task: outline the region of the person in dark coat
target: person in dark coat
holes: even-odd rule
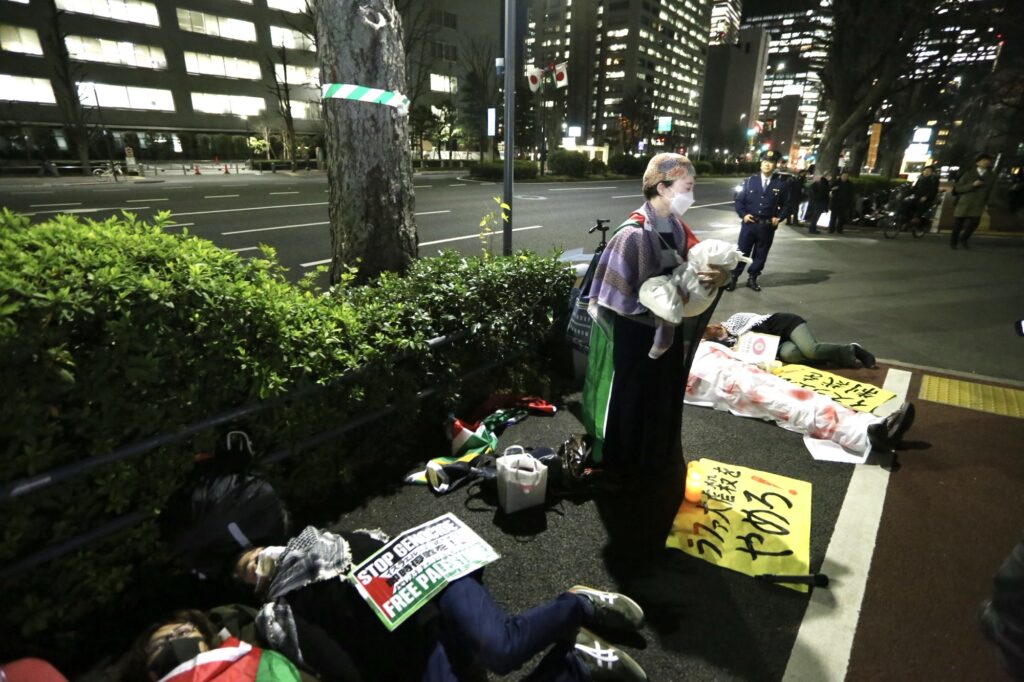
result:
[[[806,217],[809,234],[817,234],[820,232],[817,227],[818,221],[822,213],[826,212],[828,208],[831,185],[829,177],[826,172],[816,181],[810,184],[808,188],[808,198],[809,202]]]
[[[432,682],[458,682],[473,674],[475,665],[502,675],[512,672],[543,651],[551,649],[528,679],[575,682],[598,679],[643,682],[648,677],[630,656],[592,633],[588,628],[634,631],[642,626],[644,615],[639,605],[625,595],[576,586],[549,601],[513,617],[497,605],[475,573],[451,581],[437,596],[391,632],[384,626],[347,578],[353,566],[360,564],[385,544],[387,537],[379,531],[332,532],[308,526],[284,547],[252,547],[237,557],[234,572],[236,580],[253,587],[265,603],[257,617],[257,630],[261,638],[296,664],[308,668],[325,681],[352,682],[394,680]]]
[[[752,258],[746,286],[755,291],[762,291],[757,280],[763,270],[780,220],[786,215],[789,193],[789,183],[774,171],[781,158],[781,153],[769,149],[760,155],[760,172],[746,179],[735,199],[735,209],[741,220],[741,229],[738,241],[738,248],[744,255]],[[746,264],[742,262],[733,270],[731,282],[725,287],[727,291],[734,291]]]
[[[849,172],[844,170],[832,187],[829,207],[831,212],[828,233],[842,233],[850,212],[854,204],[854,188],[850,178]]]
[[[968,249],[968,241],[978,225],[995,184],[995,175],[992,169],[992,158],[986,154],[981,154],[976,159],[976,166],[966,172],[956,181],[953,191],[958,200],[954,210],[954,225],[950,245],[955,250],[960,244],[964,249]]]
[[[788,206],[786,220],[786,224],[790,226],[795,225],[800,226],[799,213],[800,206],[805,197],[805,188],[807,180],[807,170],[803,169],[790,179]]]

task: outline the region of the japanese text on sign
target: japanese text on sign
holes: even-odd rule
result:
[[[806,366],[793,364],[785,366],[773,373],[792,383],[819,393],[848,408],[863,412],[870,412],[895,397],[895,393],[872,385]]]
[[[677,513],[667,545],[714,564],[752,576],[765,573],[788,574],[806,574],[809,569],[810,516],[811,510],[811,483],[778,475],[701,458],[695,465],[703,472],[705,502],[702,506],[684,502]],[[806,592],[807,585],[787,585],[793,589]]]

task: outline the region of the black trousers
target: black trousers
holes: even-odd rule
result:
[[[966,245],[968,240],[972,235],[976,229],[980,221],[980,216],[972,217],[973,216],[954,217],[954,224],[950,242],[951,246],[956,246],[958,243]]]

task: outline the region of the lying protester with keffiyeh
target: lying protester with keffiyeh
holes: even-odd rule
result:
[[[254,547],[241,554],[236,562],[235,579],[254,588],[265,603],[256,621],[261,636],[296,663],[313,671],[324,680],[391,680],[437,682],[463,679],[475,665],[500,674],[511,673],[537,654],[551,647],[538,669],[546,679],[584,682],[599,674],[602,680],[646,680],[646,675],[633,659],[584,628],[634,630],[643,623],[643,612],[637,604],[623,595],[576,586],[549,602],[515,616],[505,613],[494,601],[475,573],[455,580],[394,631],[388,631],[347,579],[350,569],[374,553],[388,539],[379,531],[331,532],[309,526],[283,547]]]

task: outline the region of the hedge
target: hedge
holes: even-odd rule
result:
[[[483,179],[496,180],[503,179],[504,175],[504,163],[500,161],[474,164],[470,168],[470,172],[471,176]],[[513,171],[515,180],[524,180],[535,179],[538,175],[539,169],[537,164],[533,161],[519,160],[513,160]]]
[[[564,310],[572,274],[554,259],[521,252],[509,258],[465,257],[453,252],[415,262],[405,276],[386,275],[366,286],[340,285],[327,292],[289,283],[267,248],[262,258],[247,260],[195,237],[164,233],[167,213],[148,225],[127,214],[100,223],[61,215],[36,226],[4,209],[0,220],[0,378],[6,393],[0,412],[0,485],[100,454],[159,433],[169,432],[235,407],[325,382],[372,362],[372,376],[260,414],[248,426],[265,451],[287,446],[393,401],[404,406],[389,422],[385,442],[371,429],[287,459],[265,472],[298,516],[319,523],[338,511],[342,491],[353,486],[360,465],[404,469],[423,452],[402,441],[420,409],[409,397],[415,390],[436,386],[447,401],[435,406],[437,422],[458,397],[465,371],[483,360],[507,357],[522,347],[535,347],[552,329],[551,321]],[[191,469],[194,453],[210,446],[211,433],[101,468],[3,504],[0,565],[5,565],[135,510],[146,511],[148,520],[131,529],[2,582],[5,655],[36,655],[73,667],[98,647],[124,646],[142,624],[159,616],[149,607],[171,576],[182,575],[161,537],[158,521]],[[445,353],[428,353],[425,340],[469,329],[477,332]]]
[[[577,178],[582,178],[587,175],[588,167],[588,159],[586,155],[581,152],[560,149],[552,152],[547,158],[548,168],[550,172],[556,175],[562,175]]]

